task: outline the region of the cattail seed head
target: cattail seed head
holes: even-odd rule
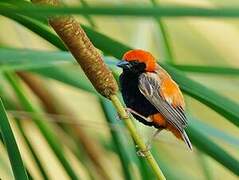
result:
[[[73,17],[69,16],[55,16],[49,18],[49,23],[71,52],[77,61],[81,66],[87,76],[93,85],[99,93],[108,98],[112,95],[116,94],[118,90],[118,86],[111,72],[105,64],[100,54],[91,42],[80,25]],[[58,6],[59,4],[58,0],[33,0],[33,2],[47,5],[51,5]]]

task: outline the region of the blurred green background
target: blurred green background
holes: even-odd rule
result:
[[[76,177],[82,179],[156,179],[142,156],[138,156],[129,134],[113,109],[109,101],[96,94],[78,65],[74,61],[70,54],[64,50],[61,43],[42,18],[35,16],[28,17],[12,13],[7,14],[1,13],[0,20],[1,27],[0,32],[0,94],[2,99],[25,166],[31,179],[68,179]],[[183,89],[187,107],[187,113],[190,118],[190,125],[189,134],[194,146],[194,152],[189,152],[185,145],[174,137],[171,133],[164,131],[154,140],[152,150],[159,164],[167,179],[191,179],[195,180],[212,179],[238,180],[239,170],[239,77],[239,23],[238,18],[177,17],[145,17],[95,16],[75,15],[79,22],[87,26],[86,32],[105,58],[106,62],[117,77],[121,70],[115,67],[116,60],[127,48],[123,44],[133,48],[138,48],[150,51],[169,71]],[[216,8],[239,7],[239,2],[235,0],[223,0],[219,1],[211,0],[164,0],[160,1],[140,0],[116,0],[112,1],[104,0],[95,1],[89,0],[63,0],[67,6],[104,6],[108,7],[115,6],[127,7],[131,5],[138,6],[160,6]],[[14,179],[13,175],[5,146],[0,141],[0,179]],[[138,132],[147,141],[155,130],[135,122]],[[29,1],[2,1],[0,6],[8,5],[13,6]],[[123,43],[119,45],[116,41]]]

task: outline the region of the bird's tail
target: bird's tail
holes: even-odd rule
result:
[[[182,135],[181,133],[182,137],[182,138],[192,152],[193,149],[192,145],[185,131],[184,129]]]

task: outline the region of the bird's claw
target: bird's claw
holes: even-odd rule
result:
[[[122,114],[117,113],[116,118],[117,120],[126,119],[130,117],[130,113],[126,107],[125,109],[126,113],[124,115],[120,115]]]
[[[151,149],[151,143],[147,143],[146,145],[146,149],[149,150]]]
[[[114,116],[116,116],[116,120],[121,120],[119,113],[118,113]]]
[[[121,119],[128,119],[130,116],[130,110],[128,108],[124,108],[126,113],[125,113],[122,115],[120,115],[118,114]]]
[[[148,144],[144,150],[139,150],[136,152],[138,156],[145,157],[147,156],[147,154],[150,150],[151,146],[149,145]]]
[[[130,108],[125,108],[125,110],[126,112],[124,117],[121,118],[125,118],[125,119],[130,117],[131,113],[129,109]]]
[[[121,117],[122,119],[126,119],[130,118],[130,114],[128,113],[127,113],[122,116]]]

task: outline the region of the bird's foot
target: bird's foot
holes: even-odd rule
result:
[[[122,115],[118,113],[117,112],[116,118],[117,120],[126,119],[130,117],[130,113],[127,109],[126,107],[125,109],[126,113],[123,114],[125,115]]]
[[[147,153],[151,148],[152,143],[156,136],[160,133],[163,128],[160,128],[156,130],[152,136],[146,143],[146,148],[143,150],[141,150],[137,151],[137,155],[140,156],[144,157],[148,154]]]
[[[158,128],[149,139],[146,143],[147,148],[148,147],[151,147],[151,145],[153,141],[156,137],[163,129],[164,128]]]
[[[140,117],[141,118],[148,122],[152,122],[152,120],[151,119],[144,116],[138,113],[132,109],[130,108],[125,108],[126,112],[129,114],[133,114]]]
[[[119,120],[117,121],[121,120],[119,113],[118,113],[115,115],[116,119],[117,120]]]
[[[142,150],[138,150],[137,153],[137,155],[142,157],[146,157],[148,152],[150,151],[151,147],[151,145],[146,145],[146,148]]]

